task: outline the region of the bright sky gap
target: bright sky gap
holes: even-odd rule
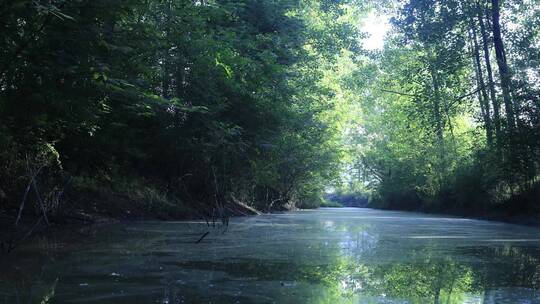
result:
[[[390,27],[389,21],[387,16],[376,14],[378,13],[371,12],[361,25],[361,29],[368,34],[368,37],[362,40],[363,47],[369,50],[379,50],[383,48],[385,35],[389,31]]]

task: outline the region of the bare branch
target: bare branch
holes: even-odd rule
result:
[[[380,91],[389,93],[393,93],[394,94],[406,96],[419,98],[423,96],[407,93],[401,92],[390,90],[385,89],[381,89]]]

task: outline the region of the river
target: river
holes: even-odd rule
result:
[[[502,223],[413,213],[346,208],[340,209],[321,209],[232,219],[228,227],[210,227],[200,222],[140,222],[116,224],[85,231],[64,232],[41,237],[0,261],[0,303],[242,303],[512,303],[540,303],[540,229]],[[195,243],[205,231],[211,231],[199,244]]]

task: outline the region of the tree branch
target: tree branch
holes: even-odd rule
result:
[[[406,93],[390,90],[384,89],[379,90],[383,92],[391,93],[399,95],[407,96],[412,97],[416,97],[418,98],[423,96],[412,94]]]

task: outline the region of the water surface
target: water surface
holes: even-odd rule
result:
[[[500,223],[411,213],[346,208],[342,209],[325,209],[232,219],[227,231],[196,222],[148,222],[124,223],[100,228],[96,231],[65,233],[40,238],[0,261],[0,303],[158,303],[454,303],[540,303],[540,229]],[[194,244],[208,229],[211,233],[200,243]]]

